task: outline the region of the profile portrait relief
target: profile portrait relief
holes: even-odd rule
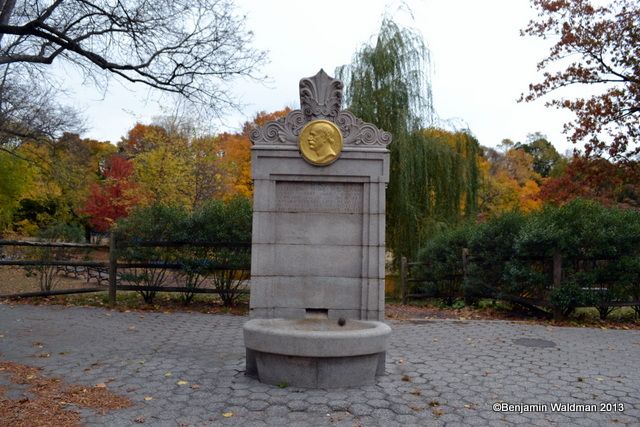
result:
[[[335,124],[326,120],[315,120],[304,127],[300,135],[299,142],[299,147],[304,159],[315,165],[328,165],[337,159],[342,149],[343,143],[342,136],[340,131]]]

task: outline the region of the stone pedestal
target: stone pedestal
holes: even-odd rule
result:
[[[254,131],[252,135],[252,160],[254,187],[252,262],[251,317],[268,318],[304,318],[309,310],[324,310],[328,318],[336,319],[340,317],[367,320],[380,320],[384,319],[385,189],[389,179],[389,153],[387,146],[391,139],[390,135],[340,109],[342,83],[330,78],[322,71],[312,78],[301,80],[301,110],[292,111],[288,116]],[[300,154],[298,138],[305,124],[318,119],[333,121],[344,135],[344,146],[336,161],[326,166],[317,166],[306,161]]]
[[[255,198],[253,223],[251,316],[263,318],[304,318],[308,310],[326,310],[328,318],[340,318],[382,320],[384,316],[384,219],[385,185],[388,179],[388,152],[344,151],[338,161],[322,169],[307,163],[301,159],[296,147],[282,148],[259,146],[253,152]]]

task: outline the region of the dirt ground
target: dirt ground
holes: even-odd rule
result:
[[[435,304],[431,301],[418,301],[412,304],[404,305],[398,303],[388,302],[385,308],[386,318],[400,321],[407,320],[447,319],[468,320],[506,320],[542,323],[560,326],[596,327],[624,329],[640,329],[640,320],[627,315],[624,319],[614,316],[603,322],[593,313],[589,313],[595,309],[582,309],[571,318],[562,321],[541,319],[534,316],[530,313],[514,308],[507,308],[498,306],[479,308],[469,307],[457,308],[445,307]],[[119,292],[117,310],[160,311],[164,312],[177,311],[189,311],[213,314],[224,313],[243,315],[248,313],[248,301],[244,300],[236,307],[231,308],[223,307],[214,296],[197,296],[191,304],[183,306],[178,294],[159,293],[152,305],[145,304],[135,292]],[[0,266],[0,295],[8,295],[16,293],[40,291],[36,277],[29,277],[24,269],[20,267]],[[105,306],[107,302],[104,292],[89,294],[67,295],[42,298],[27,298],[4,300],[11,304],[46,304],[92,306]],[[75,278],[64,274],[58,274],[55,290],[84,288],[99,286],[95,280],[86,281],[86,275]],[[102,282],[106,293],[106,283]],[[631,314],[631,308],[626,309]]]
[[[35,292],[40,290],[36,276],[29,277],[26,270],[20,267],[6,266],[0,266],[0,295],[6,295],[24,292]],[[76,289],[86,287],[93,287],[97,286],[95,281],[87,282],[86,278],[75,278],[62,274],[57,276],[56,284],[54,289]]]

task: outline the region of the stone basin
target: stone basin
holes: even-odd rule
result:
[[[278,385],[287,385],[303,387],[320,388],[349,387],[375,383],[375,376],[384,374],[385,353],[391,330],[389,326],[381,322],[373,321],[347,320],[342,327],[335,319],[313,319],[253,319],[244,324],[244,338],[247,351],[247,374],[257,376],[261,382]]]

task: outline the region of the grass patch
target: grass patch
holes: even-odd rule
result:
[[[528,321],[559,326],[594,327],[618,329],[640,329],[640,319],[636,318],[635,313],[632,307],[618,307],[611,313],[606,321],[601,321],[596,308],[578,308],[569,318],[562,320],[546,320],[535,315],[531,312],[515,304],[498,300],[488,299],[482,299],[474,306],[465,306],[462,301],[458,301],[452,306],[448,306],[436,298],[424,298],[422,299],[412,299],[408,305],[402,305],[399,300],[387,299],[386,314],[388,318],[400,320],[413,319],[448,319],[471,320],[505,320]]]
[[[118,291],[116,299],[116,309],[120,311],[134,310],[139,311],[151,311],[172,312],[179,311],[244,315],[248,313],[248,295],[243,295],[240,303],[235,307],[224,307],[220,298],[216,295],[204,294],[196,295],[191,303],[185,306],[180,298],[180,293],[158,292],[153,304],[146,304],[138,293],[134,291]],[[108,291],[88,294],[64,295],[47,297],[12,299],[11,303],[22,303],[38,305],[56,305],[90,307],[109,307]]]

